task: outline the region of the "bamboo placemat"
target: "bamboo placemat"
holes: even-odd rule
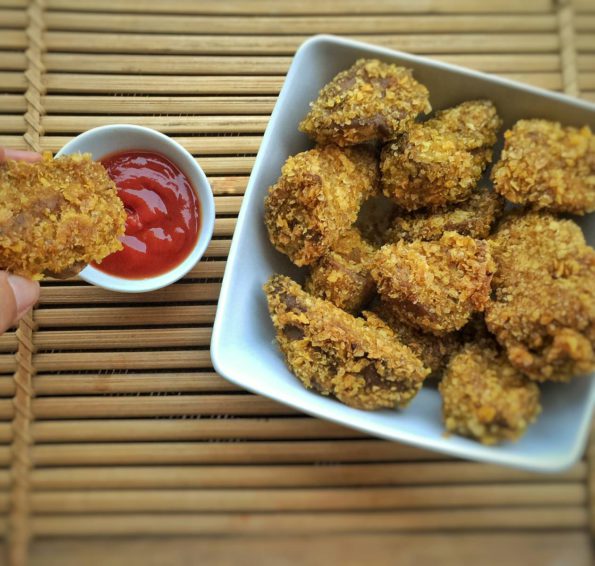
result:
[[[583,460],[567,473],[545,476],[452,459],[429,452],[379,440],[308,417],[233,387],[212,370],[208,345],[226,255],[251,166],[293,52],[311,33],[335,33],[434,57],[595,100],[595,1],[578,0],[573,4],[551,0],[427,0],[423,1],[233,0],[215,2],[128,0],[0,0],[0,145],[57,151],[70,137],[101,123],[130,122],[151,126],[173,136],[195,154],[211,180],[217,207],[216,233],[204,259],[181,283],[147,295],[117,295],[74,281],[45,283],[39,305],[17,330],[0,337],[0,527],[11,564],[24,564],[29,550],[32,564],[189,564],[199,557],[202,564],[243,564],[252,553],[264,564],[280,564],[290,556],[304,563],[360,563],[365,557],[383,563],[423,564],[502,563],[583,565],[590,563],[590,530],[595,502],[594,442]]]

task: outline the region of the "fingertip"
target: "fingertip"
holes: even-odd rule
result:
[[[6,148],[0,147],[0,163],[7,160],[11,160],[26,161],[32,163],[40,161],[42,158],[41,154],[36,152],[21,150],[17,150]]]
[[[21,318],[39,299],[40,291],[40,286],[38,282],[15,275],[11,274],[8,274],[8,281],[13,291],[16,303],[17,313],[17,318]]]

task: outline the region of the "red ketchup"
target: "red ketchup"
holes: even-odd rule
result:
[[[142,279],[163,274],[174,268],[186,259],[196,244],[199,232],[200,204],[190,182],[180,169],[165,157],[157,153],[138,151],[128,151],[112,154],[104,158],[101,162],[116,185],[127,214],[125,234],[121,240],[125,248],[108,256],[99,264],[92,264],[98,269],[109,274],[129,279]]]

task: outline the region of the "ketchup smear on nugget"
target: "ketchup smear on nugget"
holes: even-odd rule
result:
[[[165,157],[157,153],[140,151],[125,151],[109,155],[100,161],[116,185],[119,197],[123,201],[127,215],[125,234],[121,240],[124,248],[110,255],[94,267],[106,273],[129,279],[142,279],[161,275],[176,267],[186,259],[197,243],[200,224],[200,204],[190,181],[178,167]]]

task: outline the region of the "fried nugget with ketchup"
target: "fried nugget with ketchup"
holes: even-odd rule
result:
[[[65,156],[54,159],[49,152],[43,154],[41,161],[35,163],[8,160],[0,164],[0,268],[29,278],[40,279],[46,276],[73,276],[91,261],[99,261],[123,247],[118,238],[124,234],[126,214],[115,185],[101,164],[93,161],[89,154]]]

